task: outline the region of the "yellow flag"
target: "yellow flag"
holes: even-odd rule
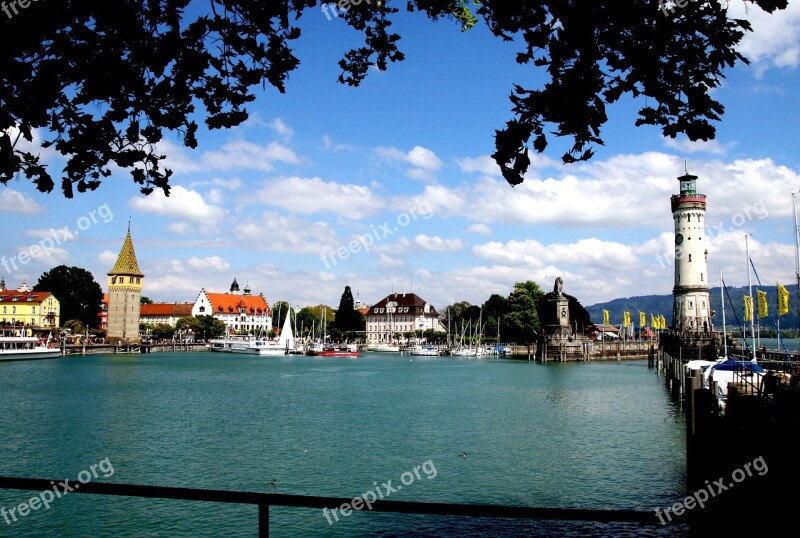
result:
[[[778,283],[777,285],[778,295],[778,316],[783,315],[789,313],[789,291],[783,286]]]
[[[659,328],[663,330],[664,330],[667,328],[666,324],[666,320],[664,316],[662,315],[659,316],[660,320],[660,324],[659,322],[660,327]]]
[[[607,310],[603,310],[603,323],[604,325],[608,325],[610,324],[609,317],[609,311]]]
[[[630,313],[628,311],[624,311],[624,327],[629,327],[631,323]]]
[[[760,290],[757,290],[758,310],[759,318],[768,317],[768,306],[766,297],[766,293]]]
[[[751,296],[746,295],[744,296],[745,312],[745,321],[751,321],[752,317],[752,300]]]
[[[640,323],[640,327],[644,327],[646,324],[646,316],[644,312],[640,311],[639,313]]]

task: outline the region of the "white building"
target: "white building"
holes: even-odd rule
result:
[[[393,293],[372,306],[366,314],[366,323],[367,343],[389,342],[395,340],[394,334],[420,330],[425,331],[431,329],[438,331],[446,330],[441,326],[438,313],[432,305],[415,294],[411,293]]]
[[[235,278],[228,293],[211,293],[202,289],[191,310],[191,316],[212,315],[215,319],[219,319],[230,328],[231,333],[259,333],[263,336],[271,331],[272,323],[271,312],[262,293],[256,296],[250,294],[249,286],[245,286],[244,293],[240,293],[239,286]]]
[[[680,194],[671,196],[671,205],[674,222],[675,236],[675,270],[673,294],[674,299],[672,327],[676,331],[705,332],[712,331],[709,288],[708,286],[707,251],[705,236],[706,195],[696,193],[696,176],[687,174],[678,178],[680,185]]]

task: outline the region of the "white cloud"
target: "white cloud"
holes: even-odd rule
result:
[[[386,203],[374,194],[370,188],[362,185],[327,182],[318,177],[309,178],[281,176],[268,181],[251,197],[251,201],[279,207],[291,212],[304,214],[325,213],[332,213],[347,219],[360,219],[380,211]]]
[[[435,179],[434,172],[440,170],[443,164],[433,151],[420,146],[416,146],[406,153],[396,148],[383,146],[375,149],[375,153],[381,158],[389,162],[398,162],[410,165],[411,167],[406,173],[410,178],[426,181]]]
[[[276,118],[268,124],[270,128],[283,138],[286,139],[290,139],[294,134],[293,129],[286,124],[281,118]]]
[[[415,244],[425,250],[439,252],[448,252],[457,251],[463,249],[465,244],[463,240],[459,239],[444,239],[438,236],[430,236],[423,234],[419,234],[414,239]]]
[[[199,192],[178,185],[171,188],[169,197],[165,196],[163,192],[158,190],[147,196],[130,199],[129,205],[134,209],[143,212],[156,214],[181,221],[171,226],[171,231],[178,233],[190,231],[187,222],[193,223],[195,228],[208,229],[217,226],[225,216],[226,212],[223,208],[207,203]]]
[[[277,162],[289,164],[298,164],[302,161],[290,148],[277,142],[271,142],[264,146],[251,142],[242,140],[230,142],[223,145],[220,150],[203,152],[199,157],[191,157],[193,150],[187,150],[170,141],[165,140],[158,143],[157,150],[160,154],[166,155],[163,165],[177,173],[192,173],[197,172],[243,170],[273,171]]]
[[[265,211],[258,219],[250,219],[237,225],[234,232],[236,239],[244,244],[251,245],[251,249],[259,251],[288,252],[303,254],[320,255],[324,252],[334,250],[343,244],[337,237],[335,232],[328,223],[320,222],[312,222],[307,220],[270,211]]]
[[[276,142],[271,142],[265,146],[242,140],[228,143],[222,146],[221,151],[211,151],[203,153],[202,162],[204,168],[216,170],[228,170],[241,169],[267,171],[271,171],[275,169],[274,162],[281,162],[291,164],[299,164],[301,159],[289,148]]]
[[[50,228],[27,230],[23,233],[28,237],[45,238],[50,238],[57,243],[73,240],[76,238],[76,234],[68,228],[70,226],[66,226],[57,229],[55,228]]]
[[[104,250],[98,254],[97,259],[100,264],[105,267],[106,265],[110,270],[116,262],[118,256],[118,252],[114,252],[109,250]]]
[[[698,152],[704,152],[712,154],[722,154],[726,152],[726,148],[717,140],[701,141],[703,140],[692,141],[685,137],[679,139],[675,139],[668,137],[663,137],[664,144],[671,149],[677,150],[678,152],[691,154]]]
[[[231,268],[229,264],[219,256],[209,256],[204,258],[192,257],[186,261],[186,265],[191,269],[198,272],[205,272],[209,271],[214,272],[222,272],[227,271]]]
[[[4,186],[0,193],[0,210],[7,212],[35,215],[45,213],[45,208],[37,203],[28,195]]]
[[[738,49],[741,53],[751,61],[758,77],[766,70],[771,67],[784,68],[796,68],[800,62],[800,4],[791,1],[785,10],[776,10],[772,14],[766,13],[752,2],[741,2],[731,2],[729,6],[729,17],[749,20],[753,27],[753,32],[746,32]]]
[[[481,235],[492,235],[492,230],[488,225],[481,223],[478,223],[471,225],[467,228],[467,232],[476,234]]]

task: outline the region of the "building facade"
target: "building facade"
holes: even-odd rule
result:
[[[18,290],[6,290],[4,279],[0,281],[0,320],[3,326],[17,326],[22,325],[34,328],[58,328],[60,324],[60,304],[57,298],[50,292],[42,291],[33,293],[25,283]]]
[[[708,332],[712,331],[710,300],[708,281],[707,256],[708,252],[705,237],[706,195],[696,193],[696,184],[697,176],[686,174],[678,178],[680,185],[680,193],[671,197],[671,206],[674,223],[675,241],[675,269],[673,295],[674,300],[673,309],[672,330],[684,332]]]
[[[272,329],[272,321],[271,312],[263,294],[252,295],[248,286],[244,287],[244,293],[241,293],[235,277],[228,293],[211,293],[202,288],[191,310],[191,316],[211,315],[225,323],[231,333],[251,333],[263,335],[269,334]]]
[[[154,326],[161,324],[166,324],[175,327],[180,318],[191,316],[194,303],[153,303],[151,304],[142,304],[140,307],[140,323]]]
[[[394,293],[389,295],[370,307],[366,315],[366,323],[367,343],[383,343],[396,341],[396,335],[419,330],[423,331],[432,330],[441,331],[446,330],[441,325],[438,312],[431,304],[413,293]]]
[[[132,241],[129,227],[126,237],[115,264],[111,271],[107,275],[108,296],[107,329],[107,338],[118,338],[124,341],[135,342],[139,341],[140,301],[143,287],[144,275],[139,268]]]

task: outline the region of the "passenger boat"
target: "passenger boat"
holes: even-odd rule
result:
[[[412,348],[408,351],[411,355],[420,356],[436,356],[440,355],[440,351],[436,346],[428,345],[420,345]]]
[[[0,361],[45,359],[56,358],[61,356],[61,350],[56,347],[51,347],[50,338],[45,341],[39,338],[31,336],[23,336],[19,330],[0,330]]]

